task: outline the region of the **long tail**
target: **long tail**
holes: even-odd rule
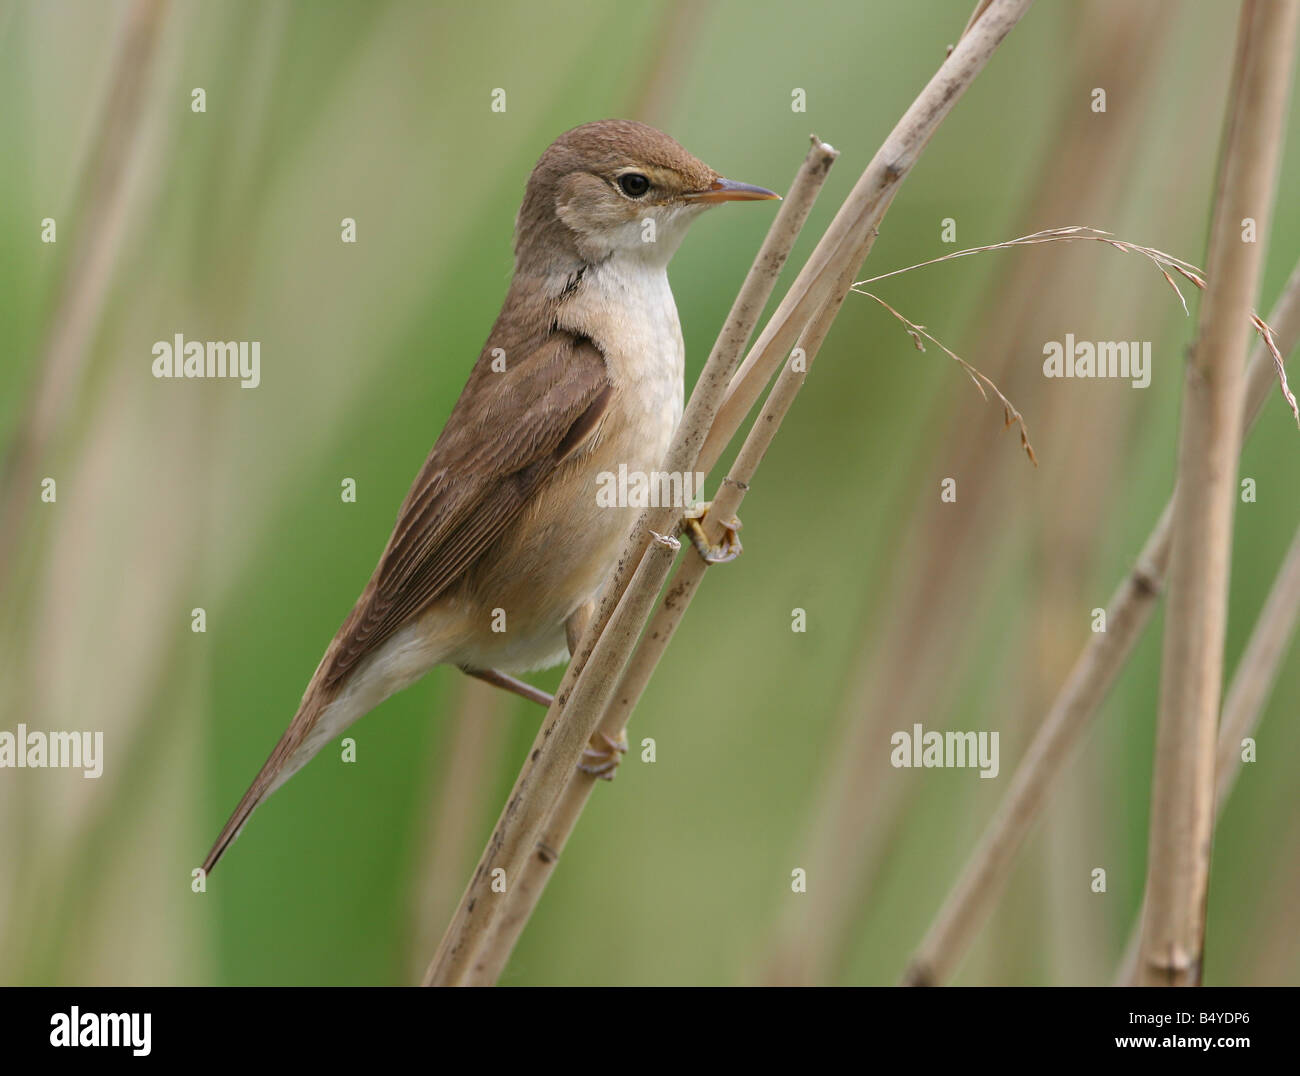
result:
[[[203,863],[203,871],[208,875],[238,835],[254,809],[310,759],[323,744],[326,737],[311,737],[321,714],[333,699],[309,689],[292,721],[221,831]]]

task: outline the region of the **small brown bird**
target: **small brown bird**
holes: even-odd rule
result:
[[[445,426],[402,505],[393,532],[369,582],[324,654],[292,721],[216,840],[203,865],[210,872],[257,806],[354,721],[443,662],[541,702],[549,697],[506,674],[554,666],[572,650],[638,510],[598,503],[598,475],[626,470],[648,474],[660,467],[683,409],[683,339],[666,269],[688,226],[706,207],[726,201],[777,198],[771,191],[725,179],[664,134],[638,122],[611,120],[586,124],[564,133],[547,149],[532,172],[516,222],[514,274],[499,316]],[[591,750],[598,769],[611,769],[621,745],[607,744]]]

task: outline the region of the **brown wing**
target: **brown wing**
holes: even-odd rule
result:
[[[337,637],[323,677],[326,688],[337,683],[364,657],[444,592],[495,542],[560,464],[593,433],[612,392],[603,355],[589,338],[556,330],[534,346],[500,373],[491,370],[490,342],[405,501],[375,574]]]

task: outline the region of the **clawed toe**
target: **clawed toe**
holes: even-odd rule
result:
[[[709,564],[727,563],[736,559],[743,550],[739,535],[741,523],[737,517],[723,524],[724,533],[722,541],[715,545],[709,542],[703,526],[703,522],[711,506],[711,502],[707,502],[687,510],[683,517],[682,531],[689,539],[700,556]]]
[[[590,745],[583,751],[583,761],[578,767],[581,772],[606,780],[613,780],[622,757],[629,748],[625,731],[616,740],[599,730],[593,735]]]

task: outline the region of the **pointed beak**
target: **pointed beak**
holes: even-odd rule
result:
[[[719,177],[707,188],[701,191],[691,192],[686,195],[687,200],[696,203],[719,203],[727,201],[742,201],[780,199],[780,195],[764,188]]]

